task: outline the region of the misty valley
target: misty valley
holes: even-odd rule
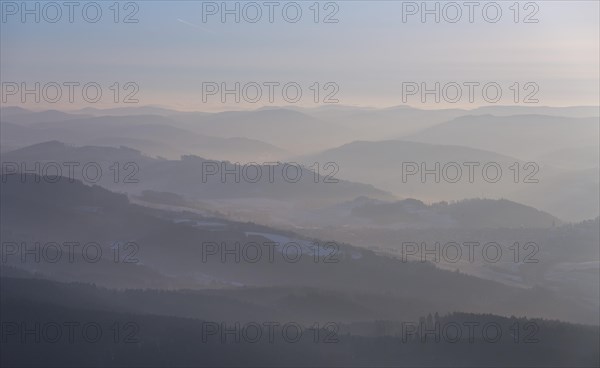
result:
[[[600,367],[600,2],[596,1],[282,1],[5,1],[0,1],[0,367],[408,367]]]
[[[43,365],[48,359],[61,365],[79,365],[92,353],[94,365],[119,366],[133,362],[151,366],[175,365],[288,364],[290,357],[300,364],[364,366],[376,361],[379,366],[448,365],[525,365],[545,361],[549,364],[593,365],[598,362],[599,259],[598,212],[587,218],[552,214],[552,203],[578,202],[581,192],[546,192],[545,211],[519,202],[520,192],[511,188],[516,171],[510,172],[507,183],[445,182],[432,169],[459,148],[473,169],[482,157],[465,146],[438,146],[418,152],[419,145],[402,139],[346,148],[349,143],[303,158],[279,149],[267,164],[243,161],[218,161],[210,146],[187,147],[178,160],[148,153],[179,123],[176,118],[145,114],[144,109],[129,109],[126,118],[61,112],[3,108],[2,151],[2,343],[10,350],[2,355],[4,365]],[[420,165],[397,163],[405,154],[431,157],[422,184],[438,185],[434,192],[403,184],[396,167],[420,171]],[[112,144],[102,134],[124,138],[129,129],[132,139],[145,129],[149,135],[134,148]],[[539,161],[539,180],[530,190],[543,197],[544,168],[568,173],[553,161]],[[55,131],[63,137],[65,123],[80,142],[95,140],[104,145],[44,140]],[[447,201],[439,199],[475,187],[485,194]],[[111,128],[90,124],[85,120],[105,119]],[[379,155],[389,157],[392,168],[371,158]],[[319,110],[293,111],[308,119]],[[598,134],[598,126],[582,121],[591,134]],[[386,191],[377,187],[382,180],[392,184]],[[489,354],[503,356],[491,364]],[[285,116],[290,110],[269,110]],[[597,206],[598,196],[586,198]],[[26,354],[33,344],[37,355]],[[305,139],[316,133],[305,129]],[[571,185],[565,174],[561,185]],[[235,141],[229,151],[242,147]],[[264,114],[260,109],[245,115]]]

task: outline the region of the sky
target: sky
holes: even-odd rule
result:
[[[243,2],[157,1],[119,2],[117,15],[114,1],[77,2],[71,23],[65,2],[26,2],[34,12],[23,17],[22,2],[1,1],[0,54],[3,104],[35,108],[74,109],[86,107],[106,108],[138,105],[157,105],[181,110],[214,111],[291,104],[308,107],[330,104],[382,107],[405,104],[423,108],[472,108],[494,104],[533,104],[551,106],[598,105],[600,98],[600,10],[598,1],[522,1],[474,2],[472,23],[464,2],[353,1],[323,2],[307,1],[285,2]],[[103,97],[96,101],[76,88],[71,102],[63,82],[98,83]],[[36,83],[49,86],[38,103],[32,95],[21,96],[21,87],[34,88]],[[423,5],[433,9],[438,4],[440,23],[435,22],[435,14],[429,14],[422,23]],[[235,23],[235,14],[230,14],[222,21],[223,6],[233,9],[238,3],[240,22]],[[240,83],[240,103],[234,94],[221,94],[222,87],[233,89]],[[52,82],[61,85],[62,97],[54,101]],[[421,94],[423,89],[434,89],[439,82],[440,100],[433,94]],[[476,84],[469,99],[468,83]],[[269,9],[273,9],[273,22],[269,22]],[[261,10],[262,16],[257,18],[256,8]]]

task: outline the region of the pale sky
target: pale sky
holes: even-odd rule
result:
[[[123,103],[114,104],[109,86],[115,83],[135,82],[139,87],[136,97],[141,105],[156,105],[185,110],[208,111],[259,107],[270,104],[265,94],[258,103],[235,103],[232,96],[224,105],[218,95],[202,100],[202,82],[233,83],[297,82],[304,93],[297,105],[315,106],[311,84],[333,82],[340,88],[335,96],[340,104],[382,107],[402,104],[402,82],[412,82],[444,85],[451,82],[499,83],[503,90],[502,105],[514,103],[510,85],[534,82],[539,88],[535,95],[541,105],[557,106],[578,105],[598,105],[600,78],[599,1],[537,1],[535,7],[524,8],[528,2],[520,2],[520,20],[535,10],[538,23],[514,23],[513,1],[497,1],[503,12],[498,23],[491,23],[482,18],[481,7],[475,9],[474,22],[470,24],[467,13],[457,23],[433,22],[433,17],[421,24],[419,14],[410,16],[403,22],[403,8],[410,2],[392,1],[339,1],[331,5],[320,2],[319,20],[332,11],[338,23],[314,23],[314,1],[297,1],[304,14],[297,23],[286,22],[281,15],[282,1],[275,11],[274,23],[268,21],[267,7],[260,5],[264,15],[257,23],[233,22],[233,15],[223,24],[218,15],[207,15],[207,21],[203,23],[203,4],[199,1],[138,1],[135,17],[139,23],[114,23],[113,1],[101,2],[102,16],[96,24],[83,21],[80,8],[75,10],[73,23],[69,22],[66,7],[57,23],[50,23],[42,19],[36,24],[31,14],[24,24],[2,0],[1,47],[0,57],[2,82],[26,83],[32,86],[36,82],[97,82],[102,86],[103,98],[94,105],[79,98],[71,104],[65,97],[56,103],[33,103],[31,97],[23,107],[37,108],[72,109],[91,106],[100,108],[123,107]],[[475,102],[471,103],[464,97],[456,103],[434,103],[432,96],[424,103],[413,95],[406,104],[424,108],[473,107],[489,105],[476,90]],[[135,9],[122,3],[119,20]],[[7,97],[7,105],[20,105],[19,95]],[[281,93],[276,90],[274,105],[286,105]],[[520,100],[532,90],[521,91]],[[331,89],[320,93],[321,101]],[[49,9],[48,17],[54,17],[53,9]]]

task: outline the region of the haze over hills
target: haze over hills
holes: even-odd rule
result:
[[[460,146],[433,144],[397,140],[375,141],[357,141],[312,155],[297,158],[301,163],[334,161],[340,166],[340,176],[363,182],[372,183],[403,197],[423,198],[432,200],[457,199],[468,197],[474,193],[481,193],[488,197],[495,197],[515,184],[510,177],[501,178],[499,183],[488,183],[482,175],[481,170],[486,163],[498,163],[505,170],[519,160],[513,157],[501,155],[494,152]],[[448,177],[458,181],[453,184],[442,179],[442,166],[456,162],[462,171],[448,169]],[[421,165],[426,169],[435,172],[436,163],[439,163],[438,175],[428,174],[423,183]],[[471,175],[473,183],[469,182],[469,168],[463,164],[472,162],[479,166]],[[409,164],[416,164],[417,168],[405,166]]]
[[[600,126],[597,117],[573,118],[530,114],[526,115],[499,116],[489,115],[460,117],[436,126],[428,128],[413,135],[402,138],[432,144],[452,144],[488,150],[517,157],[524,160],[532,160],[544,154],[560,149],[574,148],[590,146],[598,147],[599,143],[597,139],[600,133]]]
[[[600,1],[435,1],[158,1],[0,1],[0,367],[124,368],[129,367],[301,367],[396,368],[600,367]]]
[[[296,154],[306,152],[315,151],[326,148],[349,139],[345,128],[337,126],[327,121],[318,119],[304,113],[287,109],[262,110],[222,112],[204,116],[200,119],[192,115],[192,121],[184,117],[179,119],[188,122],[188,127],[194,131],[213,136],[228,138],[235,136],[242,136],[247,138],[260,140],[283,148]]]
[[[487,228],[549,228],[560,224],[561,220],[549,214],[524,205],[506,200],[476,199],[467,199],[452,203],[442,202],[427,205],[419,200],[409,199],[393,202],[387,202],[362,198],[334,206],[315,212],[315,217],[311,219],[314,227],[317,223],[324,227],[330,225],[340,226],[346,224],[363,227],[397,229],[420,228],[459,228],[464,229]]]
[[[56,110],[32,111],[18,107],[2,107],[0,110],[0,114],[2,121],[9,121],[12,123],[22,125],[27,125],[46,122],[67,120],[72,119],[80,119],[92,116],[89,114],[69,113]]]
[[[588,335],[571,323],[600,324],[600,293],[596,291],[600,272],[598,221],[597,166],[591,156],[596,146],[574,147],[571,143],[548,150],[534,150],[541,166],[532,168],[518,156],[462,145],[383,139],[389,134],[425,134],[461,119],[490,118],[486,115],[464,117],[462,110],[427,111],[403,107],[381,109],[331,108],[315,109],[272,109],[219,113],[179,113],[159,108],[109,111],[89,109],[65,117],[50,111],[47,115],[14,109],[2,121],[1,232],[4,251],[0,279],[3,289],[2,307],[16,318],[39,318],[47,311],[54,316],[79,314],[98,320],[128,316],[150,332],[146,339],[165,337],[167,327],[157,329],[160,322],[172,327],[184,319],[186,327],[209,320],[213,323],[257,323],[292,320],[304,327],[336,320],[341,336],[363,348],[400,334],[405,321],[421,321],[429,311],[461,320],[455,312],[472,313],[472,320],[513,321],[517,317],[560,319],[568,331],[578,331],[571,342]],[[472,183],[465,163],[492,163],[503,168],[501,181],[490,182],[476,169]],[[462,180],[452,183],[453,170],[431,173],[436,164],[455,163],[462,168]],[[22,245],[46,248],[39,263],[19,254]],[[74,253],[54,260],[50,244],[63,246],[77,241]],[[103,170],[98,180],[92,180],[80,168],[90,162]],[[53,176],[56,163],[68,175],[68,162],[78,163],[71,179]],[[586,129],[573,129],[571,139],[588,132],[589,120],[577,118]],[[90,263],[81,247],[96,249],[99,258]],[[557,117],[555,136],[562,132],[570,118]],[[562,339],[552,328],[542,335],[547,340]],[[262,160],[255,165],[236,166],[236,161]],[[472,259],[466,258],[465,244],[474,245]],[[457,261],[447,245],[463,250]],[[295,162],[302,163],[300,179],[295,180]],[[501,258],[490,259],[490,243]],[[258,259],[251,259],[256,245],[262,250]],[[514,182],[514,164],[519,168],[519,182]],[[573,109],[572,115],[585,114],[588,109]],[[522,182],[532,174],[537,183]],[[270,143],[291,141],[278,148]],[[362,135],[375,141],[354,140]],[[34,168],[45,177],[31,175]],[[423,184],[422,169],[429,170]],[[213,157],[186,152],[206,152]]]
[[[580,147],[575,147],[560,149],[546,153],[536,159],[542,162],[552,163],[552,165],[563,169],[578,170],[596,168],[600,167],[600,163],[599,159],[600,155],[600,147],[596,146],[584,146]]]
[[[457,200],[474,197],[495,199],[504,198],[530,205],[553,214],[564,220],[579,221],[599,216],[600,199],[596,190],[599,181],[596,169],[581,170],[563,169],[544,164],[552,160],[538,163],[534,161],[524,162],[517,158],[503,155],[490,151],[462,146],[435,144],[393,140],[389,141],[366,142],[362,141],[348,144],[313,155],[296,158],[300,162],[336,162],[340,168],[339,175],[353,181],[368,183],[393,193],[400,198],[415,198],[431,202],[447,200]],[[583,186],[583,190],[568,190],[573,186]]]
[[[83,244],[94,240],[103,250],[103,262],[85,263],[79,257],[80,247],[74,254],[79,261],[70,262],[68,257],[58,262],[24,263],[19,256],[11,256],[7,265],[41,273],[47,277],[66,281],[85,280],[113,286],[124,278],[134,287],[146,287],[148,281],[138,277],[128,278],[128,274],[139,276],[138,267],[152,277],[153,283],[167,287],[189,287],[190,283],[225,285],[311,287],[326,290],[330,289],[351,293],[379,293],[411,298],[411,304],[423,299],[441,311],[461,310],[484,311],[506,315],[530,315],[574,321],[598,321],[595,316],[597,310],[584,306],[577,307],[557,293],[544,289],[521,289],[453,272],[440,270],[429,264],[406,263],[343,244],[329,249],[324,240],[302,238],[294,234],[256,225],[222,221],[217,227],[198,215],[153,210],[129,204],[125,196],[113,193],[96,186],[90,187],[76,181],[72,183],[65,178],[53,183],[42,180],[36,182],[34,175],[28,175],[24,182],[17,176],[2,177],[2,231],[6,242],[63,242],[75,239]],[[223,262],[221,256],[203,256],[204,242],[245,244],[252,241],[259,243],[273,241],[277,243],[273,262],[261,257],[258,262]],[[130,255],[139,262],[114,262],[112,249],[134,242],[137,251]],[[281,252],[290,254],[285,245],[293,241],[305,248],[300,260],[292,263],[285,261]],[[322,262],[313,261],[318,248]],[[182,217],[191,220],[187,223],[179,221]],[[105,278],[110,269],[111,277]],[[338,261],[327,263],[326,259]]]
[[[393,137],[404,136],[438,124],[468,113],[468,110],[454,109],[425,110],[404,106],[398,106],[381,109],[372,109],[329,106],[312,109],[298,109],[300,111],[336,125],[342,130],[349,131],[352,135],[346,141],[336,145],[329,145],[331,147],[357,140],[387,140]]]
[[[296,155],[311,154],[358,140],[388,140],[392,138],[438,144],[459,145],[492,151],[525,160],[533,160],[552,151],[577,148],[583,146],[598,147],[598,142],[592,139],[598,135],[597,107],[580,107],[564,108],[508,106],[484,107],[471,110],[453,109],[427,110],[404,106],[379,109],[344,106],[326,106],[318,108],[273,107],[244,111],[229,111],[218,113],[182,112],[159,107],[148,106],[131,108],[99,109],[88,108],[70,113],[65,113],[53,110],[37,112],[9,107],[2,108],[2,122],[39,127],[44,123],[46,139],[61,139],[57,134],[64,134],[67,127],[81,129],[78,134],[86,141],[74,141],[74,144],[99,143],[103,137],[116,138],[144,139],[170,148],[169,153],[179,150],[181,154],[204,154],[199,151],[203,145],[211,146],[208,138],[214,138],[214,146],[226,143],[215,138],[246,138],[248,144],[267,143],[264,147],[249,147],[247,152],[241,149],[237,158],[243,160],[242,153],[252,159],[260,149],[279,159],[285,158],[288,151]],[[141,130],[138,137],[125,128],[139,125],[166,126],[179,129],[175,131],[166,130],[164,138]],[[238,141],[233,144],[225,144],[223,149],[215,154],[226,154],[244,141]],[[142,147],[133,147],[154,155],[152,144],[147,144]],[[536,139],[554,144],[545,149],[534,143]],[[39,138],[33,138],[20,144],[24,145],[42,142]],[[182,140],[177,146],[169,138]],[[4,139],[4,145],[10,140],[10,136]],[[543,132],[543,136],[534,135],[539,131]],[[179,134],[186,131],[186,138]],[[212,147],[204,151],[210,154]],[[102,125],[94,128],[89,125]]]
[[[563,219],[573,221],[580,221],[593,218],[599,216],[600,200],[600,193],[598,189],[600,186],[600,173],[598,168],[571,170],[557,173],[553,175],[549,175],[535,185],[535,190],[529,190],[526,188],[522,188],[511,194],[511,198],[517,201],[531,205],[537,208],[543,209]]]
[[[339,168],[338,178],[370,184],[393,193],[399,198],[415,198],[429,202],[477,197],[488,198],[505,198],[536,207],[567,221],[579,221],[597,216],[600,199],[596,189],[599,181],[592,169],[598,168],[598,122],[594,117],[597,107],[553,107],[493,106],[469,110],[455,109],[427,110],[401,106],[379,109],[333,105],[316,108],[282,107],[261,108],[256,110],[215,113],[183,112],[152,106],[101,110],[89,108],[71,113],[52,111],[33,112],[17,107],[2,107],[0,149],[4,152],[53,139],[68,143],[133,148],[151,156],[159,156],[174,160],[183,155],[196,155],[205,158],[245,163],[252,162],[300,161],[309,167],[317,162],[320,167],[333,161]],[[481,166],[490,162],[499,164],[503,170],[500,182],[490,184],[478,176],[473,184],[466,182],[469,169],[464,166],[460,182],[421,183],[420,172],[407,176],[407,182],[402,182],[402,162],[424,163],[427,170],[439,162],[443,169],[445,164],[477,162]],[[519,165],[519,181],[531,174],[539,183],[514,183],[516,161]],[[401,145],[385,139],[391,135],[406,137]],[[145,189],[163,191],[172,191],[164,186]],[[435,143],[435,145],[420,145],[409,140]],[[553,144],[534,144],[535,139]],[[297,149],[304,152],[300,156],[292,154]],[[540,140],[538,131],[543,131],[544,139]],[[569,190],[573,185],[582,190]],[[369,137],[377,141],[364,142]]]
[[[290,182],[280,175],[286,164],[282,163],[272,166],[261,166],[260,170],[263,174],[257,183],[245,181],[243,170],[257,169],[190,156],[177,160],[158,159],[143,155],[138,151],[123,147],[119,148],[90,146],[82,147],[67,146],[59,142],[48,142],[5,153],[2,160],[6,162],[28,163],[26,167],[34,167],[35,163],[76,161],[81,163],[98,162],[110,174],[115,174],[109,169],[116,162],[121,164],[134,163],[124,174],[134,174],[139,183],[115,183],[110,175],[104,175],[99,183],[106,187],[136,195],[148,190],[160,192],[177,193],[190,200],[231,202],[232,198],[253,200],[245,204],[238,203],[238,210],[266,205],[263,210],[273,212],[270,217],[289,223],[314,213],[289,213],[289,207],[281,202],[285,197],[290,201],[299,201],[296,211],[312,207],[317,208],[365,196],[387,201],[395,199],[392,195],[377,189],[377,185],[395,184],[388,189],[402,190],[395,194],[400,198],[429,199],[432,203],[443,198],[453,200],[468,197],[474,189],[482,191],[482,197],[493,198],[519,198],[522,203],[535,203],[535,207],[541,209],[552,208],[559,218],[581,220],[597,216],[594,205],[593,181],[586,191],[564,191],[564,196],[547,197],[543,194],[551,190],[538,190],[551,186],[561,185],[572,177],[540,177],[540,182],[529,184],[532,190],[523,190],[524,183],[514,183],[511,178],[495,183],[487,183],[482,176],[475,176],[475,183],[468,183],[467,170],[464,166],[461,187],[453,183],[421,183],[421,174],[407,175],[407,183],[402,183],[402,164],[390,157],[406,157],[407,162],[416,162],[429,154],[426,168],[432,169],[436,162],[472,162],[476,158],[482,159],[482,163],[491,162],[500,163],[505,171],[514,163],[513,159],[482,151],[450,146],[434,146],[411,142],[390,141],[386,142],[357,142],[326,153],[297,161],[307,163],[298,182]],[[332,172],[321,167],[327,162],[335,162],[340,169],[328,178],[339,182],[325,182]],[[239,183],[235,183],[235,174],[228,174],[229,179],[222,183],[222,169],[237,171]],[[214,173],[203,178],[203,170],[217,162]],[[374,184],[375,188],[366,185],[344,181],[343,177],[353,177],[353,181]],[[308,165],[312,162],[320,162],[320,176],[314,172],[315,168]],[[274,200],[278,202],[259,204],[263,200]],[[81,178],[81,172],[75,171],[76,177]],[[178,181],[171,181],[170,177],[179,177]],[[555,188],[554,193],[562,193]]]
[[[55,141],[38,144],[2,154],[2,161],[16,163],[19,168],[21,164],[34,169],[36,161],[40,165],[52,162],[78,162],[82,166],[90,162],[96,163],[107,173],[98,178],[97,183],[106,187],[133,194],[140,194],[145,190],[176,193],[195,200],[241,199],[245,198],[268,199],[292,202],[297,201],[299,205],[313,205],[348,200],[361,196],[367,196],[383,199],[394,199],[392,195],[366,184],[355,183],[339,179],[334,175],[329,178],[332,182],[326,182],[330,172],[318,174],[306,166],[298,171],[281,162],[268,165],[245,167],[230,162],[209,160],[194,156],[185,156],[178,160],[171,160],[148,157],[136,150],[123,147],[119,148],[87,146],[81,147],[70,146],[60,142]],[[110,169],[116,162],[122,166],[120,175],[129,175],[132,182],[124,182],[124,177],[114,180],[115,171]],[[83,180],[83,170],[74,170],[75,178]],[[64,166],[65,176],[68,170]],[[226,169],[231,172],[225,175]]]
[[[493,115],[498,116],[521,115],[528,114],[577,118],[600,117],[600,106],[567,106],[563,107],[551,106],[541,106],[531,105],[527,106],[519,105],[514,105],[512,106],[483,106],[469,111],[469,115]]]
[[[93,316],[124,314],[145,321],[144,328],[154,329],[157,319],[185,318],[187,324],[207,320],[227,323],[294,320],[304,326],[336,320],[347,338],[378,339],[398,332],[403,322],[420,320],[425,310],[445,314],[461,312],[493,314],[496,320],[513,316],[550,318],[579,323],[599,325],[600,292],[596,291],[600,269],[598,242],[598,164],[592,157],[598,146],[574,146],[579,136],[594,133],[593,118],[509,114],[513,109],[501,107],[494,110],[499,116],[480,115],[488,109],[428,111],[406,107],[370,109],[340,106],[314,109],[275,108],[219,113],[184,113],[156,107],[109,110],[87,109],[72,114],[9,109],[0,121],[3,171],[0,227],[3,243],[2,284],[11,299],[2,303],[14,314],[16,304],[25,311],[56,309],[53,314],[89,313]],[[494,126],[531,117],[536,130],[549,121],[548,140],[565,133],[569,138],[564,144],[541,149],[538,144],[514,152],[507,148],[482,149],[459,136],[448,136],[444,145],[387,138],[391,136],[426,136],[462,120],[472,122],[450,131],[480,129],[479,123]],[[74,240],[101,250],[98,261],[85,262],[81,250],[55,261],[30,262],[18,256],[18,244],[63,245]],[[448,245],[477,244],[473,259],[449,260]],[[269,259],[264,251],[257,261],[248,261],[248,244],[274,245]],[[502,168],[502,180],[489,182],[479,169],[489,162]],[[539,113],[584,116],[594,109],[541,109]],[[74,182],[53,176],[56,163],[68,174],[67,162],[75,162]],[[84,176],[81,166],[92,163],[103,170],[97,181]],[[496,261],[477,251],[491,244],[501,257]],[[455,168],[443,169],[450,162],[462,167],[462,179],[451,183]],[[303,164],[300,180],[290,180],[281,174],[295,174],[295,161]],[[224,247],[239,249],[240,257],[211,252]],[[516,153],[540,159],[533,168]],[[428,250],[439,248],[441,259],[422,254]],[[237,161],[259,160],[256,165],[236,166]],[[476,163],[473,183],[466,163]],[[38,168],[49,177],[31,176],[31,169]],[[98,286],[70,284],[73,280]],[[580,125],[564,133],[571,123]],[[263,173],[254,182],[256,169]],[[430,171],[440,164],[437,174]]]
[[[1,145],[16,145],[25,146],[54,139],[59,140],[72,144],[92,144],[116,146],[125,145],[138,149],[149,155],[175,158],[187,154],[195,154],[202,155],[208,158],[217,158],[243,162],[254,161],[271,161],[289,155],[285,150],[257,140],[236,137],[228,138],[221,138],[208,136],[191,132],[182,128],[181,124],[166,117],[155,115],[133,115],[131,116],[106,116],[79,118],[71,116],[70,118],[56,121],[49,117],[40,122],[17,126],[11,123],[11,116],[6,117],[7,122],[1,123],[2,135]]]

